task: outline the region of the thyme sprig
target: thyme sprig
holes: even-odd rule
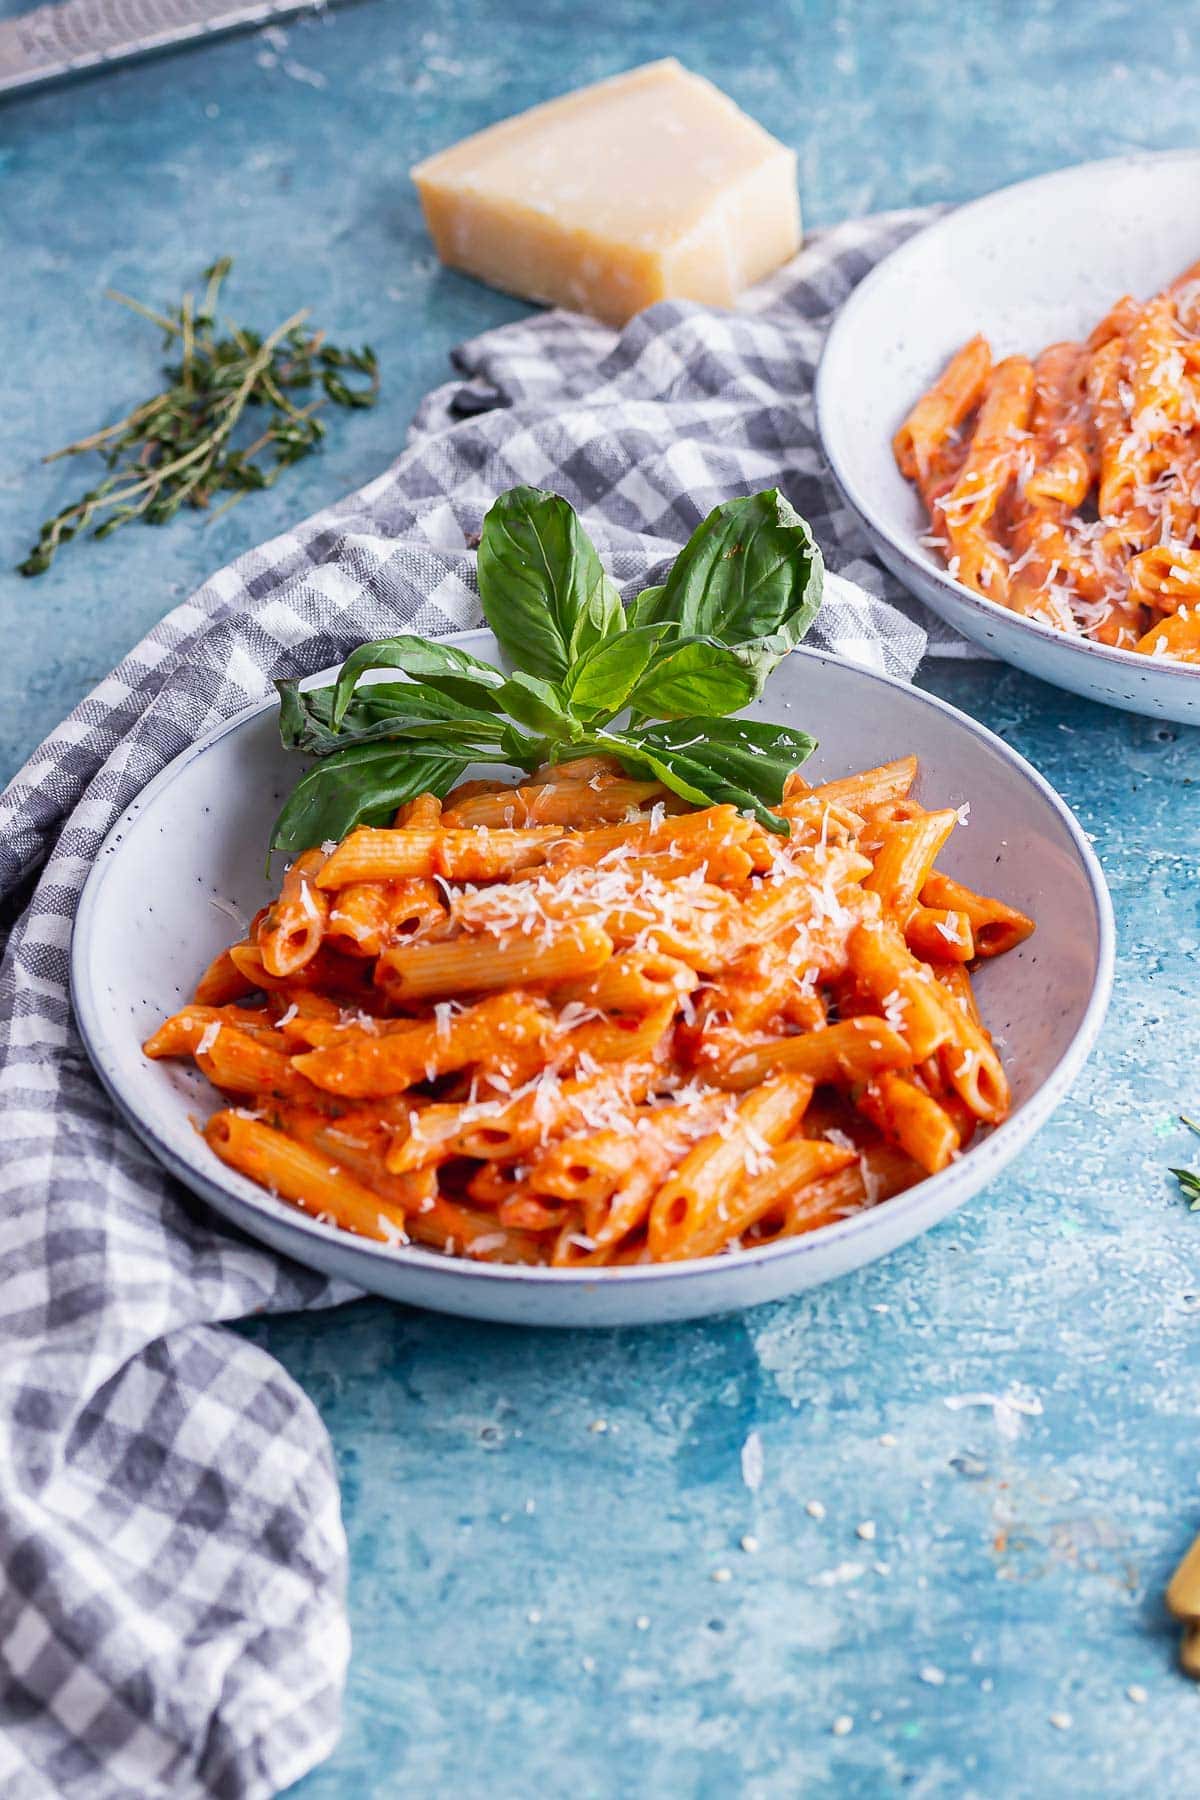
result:
[[[151,524],[166,524],[184,504],[205,509],[220,491],[230,494],[218,513],[237,503],[248,492],[272,486],[284,469],[316,450],[326,430],[316,413],[327,402],[354,409],[374,405],[379,389],[379,370],[374,350],[337,347],[307,325],[308,309],[297,311],[265,336],[224,320],[218,329],[217,305],[233,259],[224,256],[203,272],[206,285],[199,302],[189,291],[171,313],[163,313],[112,289],[107,295],[157,326],[179,358],[164,368],[168,386],[117,422],[46,456],[46,462],[97,451],[110,472],[79,498],[41,526],[37,543],[18,568],[26,577],[44,573],[61,546],[84,531],[101,539],[137,517]],[[262,409],[261,427],[248,441],[234,442],[249,409]],[[305,396],[315,387],[321,391],[297,405],[290,395]]]
[[[1177,1178],[1182,1196],[1187,1200],[1191,1211],[1200,1211],[1200,1171],[1176,1167],[1171,1167],[1170,1172]],[[1200,1136],[1200,1124],[1182,1113],[1179,1121]]]

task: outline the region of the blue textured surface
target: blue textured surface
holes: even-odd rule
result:
[[[335,1314],[252,1326],[319,1401],[338,1453],[352,1553],[355,1650],[343,1746],[297,1794],[635,1795],[1191,1796],[1200,1694],[1175,1673],[1161,1584],[1200,1519],[1196,1406],[1200,1233],[1163,1171],[1190,1151],[1173,1113],[1200,1093],[1195,870],[1200,736],[1087,705],[1004,670],[957,667],[927,683],[1007,736],[1057,784],[1094,835],[1118,902],[1118,994],[1100,1047],[1074,1096],[1014,1171],[952,1222],[885,1263],[815,1295],[738,1318],[649,1332],[538,1337],[362,1304]],[[1193,143],[1200,58],[1189,0],[1143,7],[922,0],[734,8],[613,0],[596,23],[568,0],[376,2],[13,103],[0,113],[0,341],[6,357],[0,423],[1,777],[169,604],[220,562],[380,470],[454,340],[519,313],[518,305],[435,268],[404,173],[415,156],[551,92],[669,50],[716,79],[799,152],[808,221],[939,197],[964,197],[1037,170],[1130,147]],[[157,366],[154,335],[98,297],[108,283],[162,302],[223,249],[240,258],[235,295],[246,316],[265,323],[305,301],[333,332],[377,344],[388,384],[378,413],[334,422],[328,452],[209,528],[194,519],[69,552],[39,584],[6,572],[39,519],[73,492],[70,471],[39,471],[35,457],[141,397]],[[765,1472],[757,1493],[743,1484],[739,1453],[752,1430],[761,1434]],[[1026,1411],[945,1403],[1011,1391]]]

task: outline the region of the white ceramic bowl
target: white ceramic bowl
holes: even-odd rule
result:
[[[85,1044],[103,1082],[134,1129],[172,1172],[242,1229],[299,1261],[401,1301],[462,1315],[537,1325],[619,1325],[699,1316],[778,1298],[873,1260],[935,1224],[993,1177],[1024,1145],[1066,1093],[1099,1030],[1112,985],[1112,911],[1103,875],[1073,816],[1042,778],[1002,741],[934,697],[814,651],[802,649],[783,662],[758,707],[764,716],[811,730],[822,744],[809,767],[830,778],[915,750],[923,767],[917,792],[942,805],[972,804],[968,828],[955,834],[945,867],[958,877],[1004,897],[1036,917],[1039,931],[1024,946],[983,968],[977,988],[989,1027],[1002,1037],[1016,1102],[1011,1118],[946,1171],[871,1211],[778,1246],[691,1263],[585,1272],[472,1265],[417,1248],[391,1249],[322,1226],[228,1169],[212,1155],[190,1121],[212,1110],[216,1097],[195,1069],[143,1058],[140,1044],[160,1020],[187,999],[205,962],[238,934],[228,909],[246,921],[269,895],[262,860],[271,820],[304,765],[280,748],[274,702],[246,712],[203,739],[159,775],[113,828],[86,883],[72,944],[72,1000]],[[453,639],[478,654],[496,656],[495,640],[482,631]]]
[[[890,440],[910,408],[961,344],[981,330],[998,356],[1036,352],[1055,340],[1084,337],[1122,293],[1148,296],[1200,256],[1200,149],[1125,157],[1074,167],[1008,187],[947,215],[893,252],[851,294],[829,334],[816,381],[817,428],[837,483],[883,561],[905,586],[968,638],[1018,667],[1076,693],[1129,710],[1188,723],[1200,723],[1200,669],[1079,640],[1011,611],[952,579],[936,554],[918,542],[928,523],[918,494],[896,469]]]

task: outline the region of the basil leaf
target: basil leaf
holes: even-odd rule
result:
[[[480,596],[485,618],[505,653],[517,667],[551,682],[561,682],[574,662],[595,644],[623,631],[625,622],[619,594],[569,503],[559,496],[531,487],[515,487],[499,497],[485,517],[477,561]]]
[[[594,647],[573,665],[562,687],[566,704],[576,715],[594,722],[599,717],[610,718],[622,711],[653,660],[670,629],[662,624],[648,627],[635,627]]]
[[[649,726],[631,735],[654,746],[702,760],[709,770],[753,791],[762,799],[776,803],[782,799],[786,779],[812,755],[818,744],[809,734],[763,721],[739,718],[692,717]]]
[[[809,528],[778,490],[773,489],[720,504],[695,531],[658,590],[647,590],[637,601],[637,623],[672,620],[684,636],[711,636],[729,644],[770,638],[779,657],[800,642],[820,607],[824,564]]]
[[[294,683],[278,683],[281,699],[281,732],[285,746],[325,758],[355,744],[410,735],[436,742],[496,744],[500,741],[505,725],[496,714],[471,708],[422,683],[375,684],[358,691],[347,708],[339,729],[331,725],[336,689],[296,690]]]
[[[673,718],[704,714],[714,717],[741,710],[760,695],[763,679],[756,665],[758,659],[743,657],[737,649],[703,638],[668,643],[628,694],[627,702],[637,713],[658,718]]]
[[[465,704],[494,710],[497,704],[491,694],[503,686],[504,675],[492,665],[446,643],[405,635],[361,645],[343,664],[334,689],[333,724],[340,725],[358,681],[365,672],[379,668],[393,668]]]
[[[683,766],[684,760],[673,751],[659,748],[623,735],[608,732],[597,735],[597,748],[618,757],[627,773],[644,779],[649,775],[659,780],[673,792],[697,807],[705,807],[713,803],[708,789],[689,779]]]
[[[517,730],[515,726],[507,722],[496,754],[485,759],[477,758],[473,760],[501,760],[530,772],[551,760],[552,745],[546,737],[529,737]]]
[[[274,822],[269,849],[294,855],[330,840],[338,841],[359,824],[386,825],[397,807],[421,792],[430,791],[443,795],[458,781],[467,765],[465,760],[423,745],[402,749],[388,744],[352,747],[322,761],[302,778]]]
[[[731,804],[754,815],[758,822],[775,835],[790,836],[790,823],[770,810],[764,799],[779,801],[787,776],[816,746],[807,735],[749,720],[694,718],[651,726],[621,734],[597,734],[632,773],[648,769],[675,792],[697,804]]]
[[[280,680],[275,683],[280,696],[280,736],[285,748],[311,755],[328,755],[344,745],[331,725],[333,688],[302,690],[294,680]],[[357,727],[368,723],[364,714],[353,721]]]
[[[279,679],[275,684],[280,700],[279,731],[284,748],[294,750],[304,747],[302,742],[308,721],[308,714],[305,703],[305,697],[301,694],[298,679]]]
[[[549,683],[519,671],[505,682],[499,696],[506,712],[520,724],[552,738],[577,738],[582,728],[565,708],[556,688]]]
[[[664,746],[635,745],[634,752],[643,756],[661,780],[675,792],[688,799],[694,791],[704,794],[703,804],[732,804],[740,810],[751,813],[764,828],[777,835],[790,836],[790,823],[770,810],[755,792],[724,774],[720,767],[714,766],[701,746],[687,753]],[[623,761],[626,752],[618,751]]]
[[[424,683],[410,682],[378,682],[364,685],[357,690],[345,714],[347,722],[352,716],[363,722],[385,717],[404,718],[417,715],[449,721],[461,721],[469,728],[479,727],[493,733],[499,728],[499,714],[492,710],[484,710],[462,702],[437,688]],[[316,690],[320,694],[325,695],[329,690]]]
[[[672,629],[672,622],[659,616],[659,608],[660,598],[664,590],[662,586],[653,586],[642,590],[626,608],[627,625],[631,628],[657,623],[663,625],[665,629]]]

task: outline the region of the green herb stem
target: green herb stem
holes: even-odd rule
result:
[[[87,529],[100,538],[136,518],[163,524],[184,504],[203,509],[222,488],[231,496],[214,516],[252,490],[271,486],[284,469],[319,447],[325,428],[314,414],[328,402],[353,409],[374,404],[380,387],[377,360],[368,345],[356,351],[327,344],[323,333],[306,329],[307,309],[298,310],[265,337],[231,323],[224,338],[215,333],[215,317],[222,284],[233,263],[225,256],[205,271],[206,287],[198,310],[190,292],[169,316],[112,289],[108,296],[154,324],[179,351],[179,364],[166,370],[171,384],[117,421],[45,457],[47,462],[96,450],[109,471],[81,497],[42,525],[37,543],[19,568],[27,576],[45,572],[60,546]],[[242,448],[235,437],[250,407],[266,409],[266,425]],[[321,388],[319,396],[299,406],[286,390]]]

